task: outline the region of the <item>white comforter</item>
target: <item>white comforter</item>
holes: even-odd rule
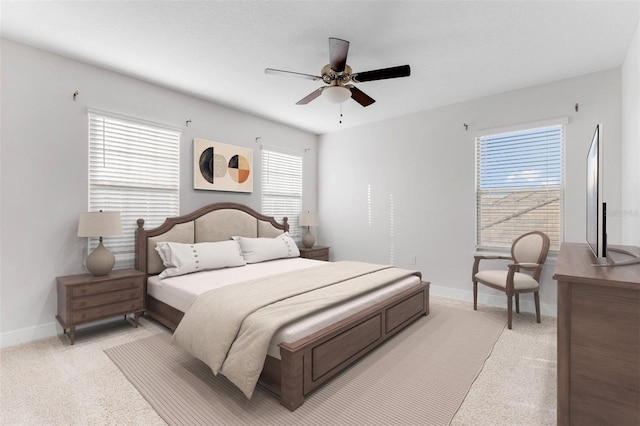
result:
[[[277,329],[301,316],[306,315],[383,286],[389,282],[411,275],[420,275],[415,271],[409,271],[386,266],[355,262],[335,262],[256,280],[252,280],[210,291],[198,297],[185,314],[174,335],[173,342],[181,346],[193,355],[208,364],[215,374],[222,373],[228,378],[250,398],[257,382],[263,366],[270,340]]]

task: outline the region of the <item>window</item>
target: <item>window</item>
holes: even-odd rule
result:
[[[89,109],[89,211],[120,211],[122,216],[123,235],[119,237],[109,237],[104,243],[116,258],[116,268],[132,267],[134,263],[134,255],[135,232],[138,218],[144,218],[147,229],[159,226],[168,217],[177,216],[179,212],[179,151],[180,131],[175,128]],[[98,245],[98,239],[89,239],[89,250],[91,251]]]
[[[562,237],[563,198],[564,178],[563,171],[564,125],[553,125],[516,131],[484,135],[476,138],[476,155],[477,239],[476,243],[478,248],[510,248],[514,239],[526,232],[536,230],[546,233],[551,241],[551,249],[558,250]]]
[[[288,218],[289,232],[293,239],[299,242],[302,236],[299,224],[299,218],[302,207],[302,156],[296,154],[283,152],[264,147],[261,152],[262,174],[262,205],[261,209],[263,214],[274,217],[280,222],[284,216]]]

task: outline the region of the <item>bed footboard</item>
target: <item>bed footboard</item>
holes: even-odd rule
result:
[[[371,351],[418,318],[429,314],[429,282],[422,283],[370,308],[356,314],[296,342],[280,344],[280,361],[268,355],[259,383],[264,387],[279,396],[282,405],[293,411],[303,404],[305,396]]]

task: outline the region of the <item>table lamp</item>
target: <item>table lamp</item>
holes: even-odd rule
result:
[[[319,221],[317,213],[308,212],[306,213],[301,213],[299,223],[302,226],[307,226],[307,231],[302,240],[304,247],[309,248],[313,247],[315,241],[315,237],[310,231],[309,227],[314,226],[319,226]]]
[[[99,237],[99,244],[90,255],[86,258],[86,268],[95,276],[107,275],[112,269],[115,263],[115,257],[103,244],[103,237],[122,235],[122,228],[120,212],[85,212],[80,214],[78,229],[78,237]]]

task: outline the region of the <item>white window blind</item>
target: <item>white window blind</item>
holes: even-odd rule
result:
[[[299,224],[299,218],[302,207],[302,156],[283,152],[263,147],[261,152],[262,176],[262,192],[261,209],[263,214],[274,217],[280,222],[284,216],[288,218],[290,236],[297,241],[301,241],[301,232]]]
[[[538,128],[480,136],[476,140],[477,248],[509,248],[517,237],[526,232],[537,230],[546,233],[551,241],[551,249],[558,250],[562,237],[563,219],[564,163],[564,125],[554,125]]]
[[[135,232],[138,218],[144,218],[146,229],[158,226],[168,217],[177,216],[179,212],[179,151],[180,131],[166,126],[93,110],[89,110],[89,211],[120,211],[122,216],[123,235],[119,237],[109,237],[104,240],[105,245],[116,257],[116,268],[132,267],[134,263],[134,255]],[[89,246],[90,252],[97,244],[99,239],[90,239]]]

